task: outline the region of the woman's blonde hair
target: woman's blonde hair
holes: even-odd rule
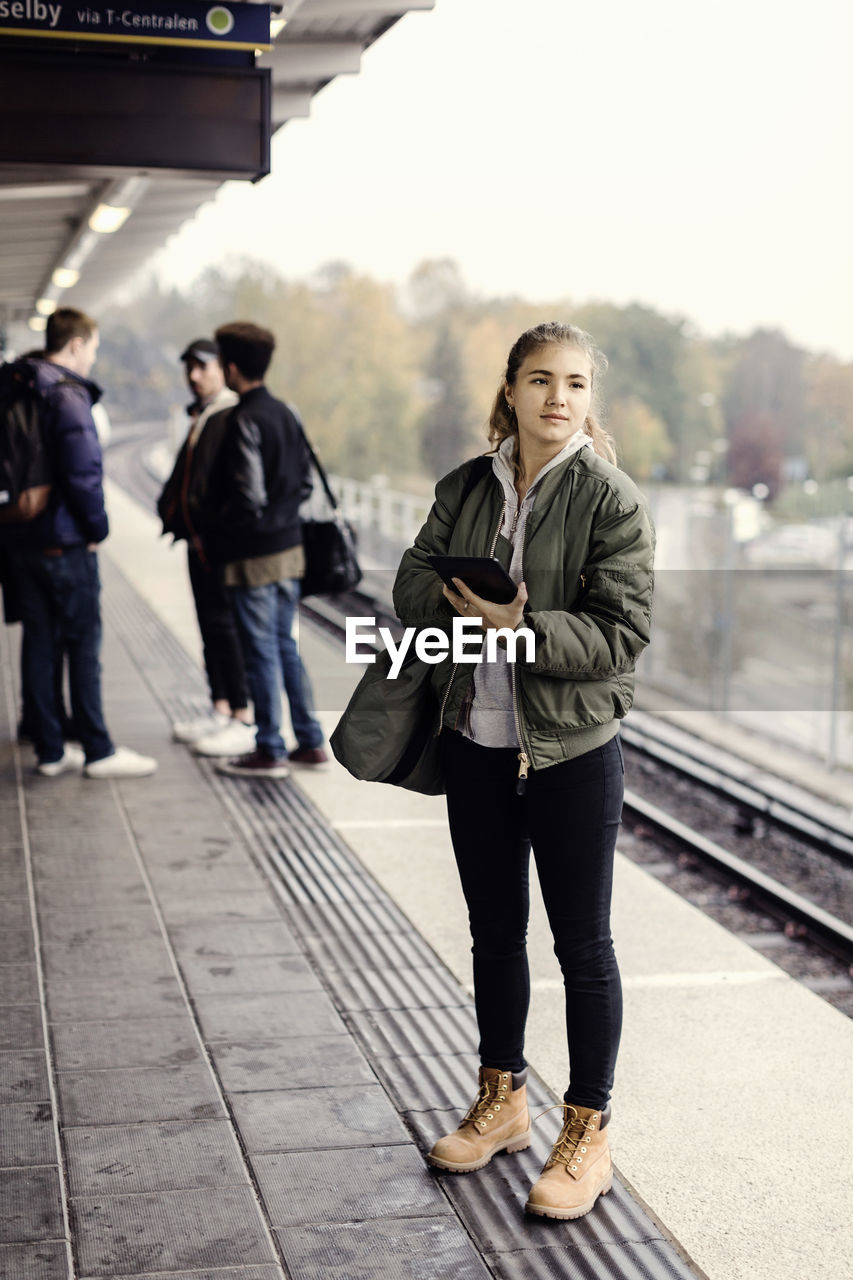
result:
[[[513,386],[521,365],[528,356],[545,346],[555,344],[578,347],[590,362],[592,399],[584,424],[584,429],[591,439],[596,454],[616,464],[616,451],[613,439],[605,429],[600,419],[599,381],[607,366],[607,358],[596,346],[588,333],[576,326],[557,322],[545,322],[523,332],[510,350],[505,373],[498,390],[489,419],[489,441],[496,450],[507,437],[518,437],[518,424],[516,414],[506,400],[506,386]]]

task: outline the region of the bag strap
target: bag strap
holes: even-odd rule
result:
[[[490,456],[480,455],[474,459],[463,489],[457,519],[472,491],[487,472],[492,469],[492,460]]]
[[[302,438],[312,462],[319,476],[327,498],[333,510],[337,511],[338,503],[330,486],[326,472],[304,429],[301,419],[292,406],[288,406],[297,421]]]

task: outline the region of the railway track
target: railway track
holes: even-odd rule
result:
[[[640,728],[633,716],[622,728],[622,741],[633,750],[670,767],[675,773],[690,779],[709,791],[736,805],[743,819],[754,822],[767,822],[797,838],[803,838],[845,866],[853,867],[853,821],[843,819],[840,814],[823,817],[816,810],[829,807],[800,795],[781,796],[763,788],[759,781],[743,777],[744,764],[731,758],[724,760],[718,752],[713,762],[697,759],[690,747],[674,743],[647,727],[645,718]],[[766,775],[765,786],[775,786],[777,781]]]
[[[713,840],[696,831],[675,817],[631,790],[625,790],[624,816],[635,825],[642,823],[663,834],[683,852],[709,866],[748,893],[755,902],[777,916],[792,936],[808,936],[848,964],[853,964],[853,927],[787,886]]]

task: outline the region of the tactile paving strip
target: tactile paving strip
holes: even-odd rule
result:
[[[207,761],[199,762],[239,826],[273,875],[286,917],[350,1031],[418,1144],[425,1150],[458,1113],[458,1099],[471,1095],[476,1032],[471,999],[306,797],[288,780],[277,786],[216,775]],[[532,1148],[510,1159],[501,1156],[473,1177],[444,1177],[438,1180],[464,1228],[458,1236],[443,1219],[413,1217],[387,1220],[387,1256],[374,1245],[363,1253],[356,1224],[282,1227],[276,1231],[295,1280],[314,1280],[318,1277],[423,1277],[424,1242],[452,1260],[463,1237],[475,1239],[484,1261],[476,1276],[518,1280],[695,1280],[696,1274],[618,1180],[593,1213],[573,1223],[525,1218],[523,1207],[531,1180],[537,1176],[560,1124],[556,1115],[553,1124],[535,1129]],[[113,566],[106,601],[113,621],[141,669],[152,671],[152,689],[172,719],[198,713],[206,701],[202,674]],[[528,1087],[534,1113],[558,1101],[532,1074]],[[298,1117],[281,1116],[280,1124],[298,1124]],[[468,1280],[464,1267],[456,1272],[458,1280]]]

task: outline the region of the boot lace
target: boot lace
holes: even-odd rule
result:
[[[558,1163],[566,1166],[573,1172],[577,1171],[577,1166],[583,1163],[583,1158],[587,1153],[589,1143],[596,1130],[596,1120],[601,1113],[592,1113],[587,1120],[583,1119],[572,1105],[563,1103],[558,1105],[566,1113],[563,1126],[546,1164],[546,1168]],[[547,1108],[547,1112],[557,1108]],[[543,1111],[540,1116],[547,1113]]]
[[[466,1115],[463,1122],[472,1122],[482,1131],[495,1117],[495,1113],[500,1112],[502,1105],[506,1100],[507,1081],[503,1078],[496,1080],[484,1080],[479,1088],[477,1096]]]

